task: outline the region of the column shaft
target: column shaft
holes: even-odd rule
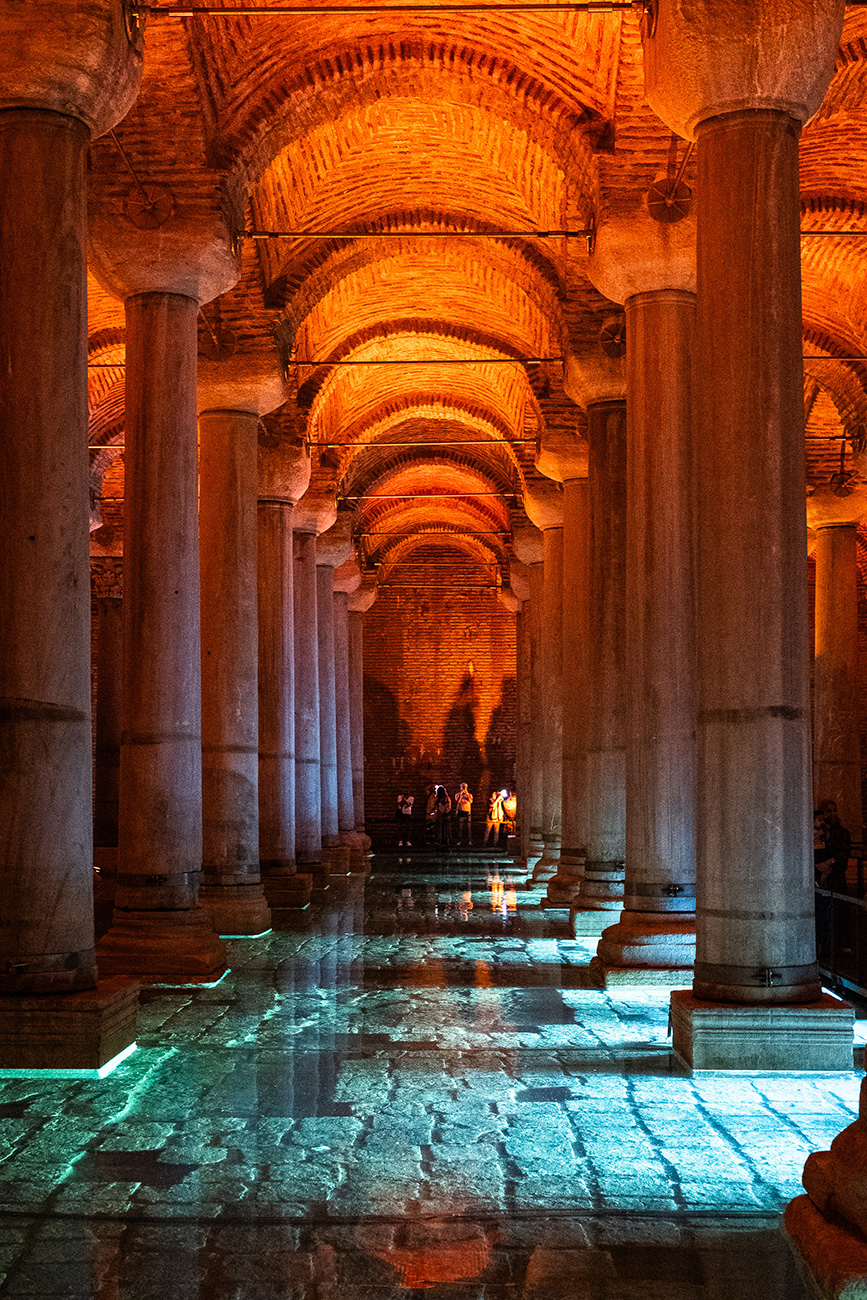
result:
[[[530,844],[530,824],[529,820],[531,773],[531,698],[532,694],[531,683],[532,671],[531,664],[529,623],[531,618],[529,600],[523,600],[516,621],[516,710],[517,718],[515,784],[517,799],[517,819],[520,830],[520,855],[524,860],[528,856]]]
[[[294,536],[294,614],[296,856],[297,863],[319,868],[314,874],[322,874],[322,840],[321,815],[319,667],[317,600],[316,534],[296,532]]]
[[[528,786],[525,813],[529,827],[529,844],[526,863],[531,872],[544,853],[543,830],[544,749],[542,648],[544,592],[544,562],[529,565],[530,590],[528,631],[529,639],[531,722],[530,749],[530,780]]]
[[[590,628],[589,556],[590,536],[590,484],[587,478],[564,481],[563,574],[563,635],[562,680],[563,722],[561,799],[562,813],[562,842],[557,875],[549,882],[547,894],[549,902],[555,905],[570,905],[578,895],[584,870],[585,850],[583,840],[582,812],[585,795],[585,772],[586,732],[589,706],[586,673],[586,657]]]
[[[257,414],[240,411],[208,411],[200,414],[200,502],[202,721],[203,875],[200,897],[219,933],[260,933],[271,925],[259,875],[258,772],[257,483]]]
[[[197,302],[188,297],[169,293],[143,293],[126,300],[127,335],[124,574],[124,725],[121,759],[119,861],[114,921],[99,948],[100,967],[153,980],[210,980],[225,968],[225,951],[197,900],[202,861],[201,694],[196,403]]]
[[[115,872],[117,864],[119,805],[119,769],[122,732],[123,658],[123,601],[118,597],[98,597],[96,601],[96,705],[94,755],[94,840],[95,862]],[[99,861],[101,850],[109,850],[103,861]]]
[[[853,840],[862,840],[862,819],[858,655],[857,572],[857,528],[855,524],[818,527],[815,552],[816,572],[814,702],[814,800],[816,807],[825,799],[835,800],[842,824],[849,830]]]
[[[334,592],[334,650],[337,776],[338,831],[342,835],[354,832],[355,814],[353,800],[349,671],[349,625],[348,596],[346,592]]]
[[[694,961],[695,829],[694,572],[691,492],[694,469],[692,386],[695,296],[677,289],[638,294],[627,299],[627,396],[626,657],[627,727],[626,778],[626,866],[623,913],[618,924],[605,930],[598,951],[608,979],[627,980],[630,967],[641,968],[641,978],[670,982],[665,972],[680,972]],[[682,972],[671,978],[682,984]]]
[[[547,880],[556,873],[560,852],[563,719],[562,670],[563,636],[563,527],[551,527],[544,530],[544,566],[541,648],[543,739],[542,772],[542,829],[544,852],[533,873],[536,880]]]
[[[49,993],[92,988],[96,979],[93,931],[90,682],[90,595],[88,541],[85,157],[89,132],[82,123],[57,113],[19,110],[0,113],[0,172],[7,180],[0,190],[0,375],[0,494],[0,620],[4,648],[0,663],[0,696],[3,779],[0,783],[0,993]]]
[[[801,1002],[819,996],[814,942],[806,586],[803,578],[805,474],[798,173],[799,124],[783,112],[756,109],[707,120],[698,126],[698,233],[697,388],[699,408],[697,475],[697,639],[698,937],[694,990],[697,997],[733,1002]],[[731,194],[749,195],[749,202],[732,203]]]
[[[592,404],[588,409],[590,508],[590,621],[586,660],[588,709],[586,724],[585,787],[581,818],[585,851],[585,871],[578,902],[573,906],[572,925],[574,933],[600,933],[601,917],[588,916],[588,912],[618,912],[622,902],[625,853],[625,534],[626,404],[620,401]]]
[[[349,684],[352,780],[355,831],[365,834],[364,797],[364,723],[363,700],[363,613],[350,611],[348,618]]]

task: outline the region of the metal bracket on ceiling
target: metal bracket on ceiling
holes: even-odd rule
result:
[[[656,33],[658,18],[658,0],[638,0],[638,6],[641,10],[640,27],[642,38],[652,38]]]
[[[588,255],[592,256],[595,248],[596,238],[596,230],[595,219],[588,228],[586,232],[587,246]]]
[[[142,45],[147,15],[147,9],[139,6],[132,0],[122,0],[122,8],[127,36],[129,43],[137,48]]]
[[[136,187],[129,192],[123,202],[123,213],[133,226],[142,230],[151,230],[160,228],[170,219],[175,210],[175,200],[172,191],[165,186],[154,184],[142,184],[137,181]]]
[[[621,359],[626,353],[626,328],[625,317],[621,315],[617,317],[611,317],[604,322],[600,330],[599,339],[600,346],[605,355],[613,359]]]

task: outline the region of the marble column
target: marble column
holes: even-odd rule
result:
[[[658,224],[638,201],[634,211],[601,222],[589,268],[590,280],[609,298],[625,304],[627,404],[626,649],[627,746],[626,751],[626,859],[623,912],[618,922],[604,931],[598,949],[598,965],[605,984],[657,984],[680,987],[689,980],[695,953],[695,797],[694,585],[692,487],[695,458],[693,384],[695,313],[695,220],[689,216],[674,224]]]
[[[377,591],[375,581],[364,580],[356,591],[350,593],[348,603],[349,649],[349,680],[352,764],[353,802],[356,834],[360,836],[361,851],[369,855],[371,841],[365,830],[364,764],[363,620],[364,614],[375,602]]]
[[[585,858],[581,822],[581,813],[585,782],[586,721],[588,706],[588,692],[586,676],[586,649],[590,633],[589,572],[590,508],[587,442],[576,433],[544,430],[536,460],[536,469],[563,486],[563,571],[562,604],[563,647],[562,674],[561,847],[556,874],[547,882],[546,905],[570,907],[579,893]]]
[[[293,507],[309,487],[310,456],[303,448],[282,444],[276,448],[258,447],[259,497],[257,514],[258,588],[259,857],[265,894],[272,909],[305,909],[310,903],[313,876],[297,870],[295,851],[295,709]]]
[[[350,655],[350,622],[349,597],[361,587],[362,573],[354,556],[334,570],[334,641],[338,811],[338,831],[340,842],[350,849],[350,869],[353,874],[365,874],[368,869],[369,838],[362,832],[356,831],[356,813],[354,803],[352,730],[354,717],[351,696]]]
[[[529,781],[524,795],[519,797],[518,814],[522,829],[522,860],[530,876],[544,853],[543,830],[543,780],[544,758],[542,654],[544,587],[544,547],[542,535],[534,525],[518,525],[513,531],[513,549],[516,559],[528,568],[530,592],[525,633],[528,639],[530,719],[530,733],[528,737],[528,755]]]
[[[198,898],[202,871],[202,764],[197,412],[197,324],[200,305],[232,287],[239,272],[225,215],[201,213],[175,229],[141,230],[101,207],[91,222],[90,256],[98,274],[126,303],[126,385],[124,567],[124,718],[120,773],[120,819],[118,876],[113,923],[97,949],[101,968],[158,983],[210,983],[226,970],[226,952]]]
[[[655,29],[644,33],[646,86],[650,104],[672,130],[697,142],[697,316],[696,331],[697,453],[693,482],[697,538],[697,947],[693,991],[672,993],[673,1042],[676,1053],[693,1068],[828,1069],[851,1066],[851,1039],[840,1019],[840,1004],[823,998],[815,959],[806,585],[804,581],[804,428],[798,169],[799,125],[817,109],[833,71],[844,5],[827,0],[803,7],[778,2],[717,7],[662,0]]]
[[[817,489],[807,500],[807,518],[815,534],[815,646],[813,712],[813,786],[815,807],[829,799],[836,801],[841,821],[856,842],[863,839],[862,823],[857,585],[857,528],[867,511],[867,489],[859,487],[847,497],[838,497],[826,488]]]
[[[261,882],[259,864],[258,772],[257,495],[257,438],[259,419],[257,411],[207,408],[199,414],[199,507],[201,572],[202,770],[203,830],[201,904],[207,909],[218,934],[260,934],[270,928],[271,919]]]
[[[580,820],[585,860],[579,895],[572,905],[569,923],[574,935],[599,935],[622,908],[625,867],[625,754],[626,744],[625,671],[625,507],[626,409],[624,401],[610,400],[587,405],[590,500],[589,581],[590,622],[585,661],[588,706],[584,722],[584,796]]]
[[[544,547],[541,644],[542,710],[542,821],[543,855],[533,868],[533,882],[546,883],[556,873],[560,855],[563,708],[562,679],[563,637],[563,504],[561,487],[546,479],[525,485],[524,504],[529,518],[542,533]]]
[[[119,575],[117,571],[95,573],[91,567],[95,590],[96,642],[96,702],[94,738],[94,865],[107,877],[114,877],[117,867],[119,788],[119,759],[122,730],[123,611],[121,594],[103,594],[106,586],[115,587]]]
[[[320,780],[322,845],[329,857],[329,874],[346,877],[350,871],[350,846],[340,839],[337,736],[337,688],[335,658],[334,587],[334,570],[348,560],[352,555],[351,522],[348,513],[342,512],[333,526],[318,536],[316,552],[317,574],[317,634],[319,665]]]
[[[518,604],[516,611],[516,750],[514,784],[517,802],[517,829],[519,834],[515,844],[517,855],[524,861],[529,848],[529,822],[525,816],[530,779],[530,761],[532,720],[531,707],[531,686],[532,674],[529,627],[530,615],[530,590],[529,567],[512,558],[509,571],[510,587]]]
[[[297,506],[293,543],[294,565],[293,601],[294,619],[295,715],[296,860],[314,879],[314,888],[320,895],[326,890],[330,864],[327,854],[323,853],[322,826],[319,652],[317,596],[317,535],[333,525],[336,519],[336,506],[333,494],[314,493],[312,488]]]
[[[137,93],[142,50],[127,43],[121,6],[104,2],[58,8],[39,0],[30,6],[6,6],[0,16],[4,61],[0,98],[0,168],[7,182],[0,188],[0,361],[4,396],[0,405],[0,477],[2,481],[0,607],[4,651],[0,663],[0,700],[3,779],[0,783],[0,1034],[4,1069],[98,1069],[134,1043],[137,989],[98,979],[94,950],[91,743],[89,519],[87,448],[86,168],[88,143],[122,118]]]

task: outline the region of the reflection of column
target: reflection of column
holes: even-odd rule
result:
[[[124,38],[120,10],[69,11],[59,23],[54,8],[45,3],[3,10],[4,66],[0,131],[0,241],[3,308],[0,317],[3,399],[0,415],[0,479],[3,485],[0,537],[3,559],[0,600],[3,646],[0,668],[4,779],[0,784],[0,1021],[4,1068],[98,1068],[130,1044],[135,1032],[135,990],[96,986],[93,930],[88,528],[86,322],[86,158],[88,141],[122,118],[135,94],[140,58]],[[40,994],[23,1014],[17,995]],[[107,1051],[104,1026],[110,1021],[115,1040]]]
[[[365,831],[363,674],[363,616],[376,600],[376,584],[365,580],[356,591],[350,593],[348,602],[349,644],[349,668],[353,797],[356,833],[362,837],[361,850],[365,855],[369,853],[371,842]]]
[[[606,983],[655,983],[682,986],[695,955],[695,816],[694,583],[691,490],[695,452],[692,389],[695,313],[695,220],[661,225],[639,205],[630,215],[601,222],[588,273],[598,289],[626,307],[627,441],[626,602],[626,868],[623,912],[618,923],[605,930],[597,951]]]
[[[294,563],[295,759],[296,819],[296,861],[313,875],[315,888],[320,892],[326,889],[329,863],[323,852],[322,831],[320,720],[316,553],[317,535],[332,525],[336,518],[334,498],[308,492],[297,507],[293,545]]]
[[[544,852],[542,833],[543,769],[544,742],[542,716],[542,631],[544,584],[544,551],[542,535],[533,525],[515,527],[513,534],[513,548],[516,558],[528,568],[530,591],[525,632],[528,640],[530,715],[531,719],[528,750],[529,780],[519,815],[522,827],[522,847],[526,840],[526,853],[522,854],[528,872],[532,872]]]
[[[625,852],[625,495],[626,408],[623,400],[594,403],[588,407],[589,480],[591,509],[589,598],[591,618],[586,661],[588,710],[586,722],[585,789],[582,819],[586,862],[579,897],[572,906],[571,925],[574,934],[599,935],[622,905]]]
[[[257,438],[259,415],[254,411],[208,409],[200,413],[200,503],[202,719],[203,876],[200,900],[209,912],[215,929],[221,934],[258,934],[270,928],[270,914],[261,884],[259,864],[258,770],[257,496]]]
[[[814,752],[813,790],[815,807],[829,799],[836,801],[841,821],[856,841],[862,840],[857,591],[857,527],[867,504],[867,489],[858,489],[847,497],[836,497],[830,491],[818,490],[807,501],[807,515],[815,534],[815,582]]]
[[[563,612],[563,510],[561,489],[546,479],[526,485],[524,503],[529,518],[542,531],[544,552],[543,604],[541,640],[542,706],[542,829],[544,853],[533,869],[533,881],[546,881],[556,874],[560,851],[561,827],[562,737],[563,715],[562,686]]]
[[[320,760],[321,829],[323,850],[327,850],[330,875],[345,875],[349,873],[350,846],[340,840],[337,750],[337,718],[334,609],[334,570],[352,557],[351,519],[343,512],[334,525],[318,537],[316,552],[317,574],[317,627],[319,690]]]
[[[308,488],[311,459],[301,448],[283,444],[274,449],[258,446],[259,493],[257,534],[258,584],[259,846],[260,865],[266,896],[272,909],[308,906],[313,878],[296,870],[295,845],[295,726],[293,505]]]
[[[697,458],[693,477],[697,534],[697,949],[693,991],[671,994],[674,1051],[695,1068],[850,1068],[851,1038],[842,1029],[840,1004],[822,1001],[814,951],[806,585],[804,581],[804,429],[798,168],[799,121],[816,111],[834,67],[843,4],[701,6],[670,0],[660,7],[655,33],[644,36],[648,101],[672,129],[697,141]],[[760,346],[744,348],[744,321]]]

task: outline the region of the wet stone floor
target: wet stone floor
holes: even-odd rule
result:
[[[260,938],[229,940],[231,973],[215,987],[144,992],[137,1051],[104,1081],[11,1080],[0,1083],[0,1295],[111,1300],[385,1300],[425,1293],[433,1300],[799,1300],[807,1295],[779,1227],[779,1213],[799,1187],[806,1154],[825,1147],[856,1115],[860,1075],[688,1077],[671,1056],[665,992],[599,992],[588,974],[592,945],[568,939],[564,914],[539,907],[539,894],[520,890],[507,860],[379,856],[370,879],[334,880],[325,901]]]

